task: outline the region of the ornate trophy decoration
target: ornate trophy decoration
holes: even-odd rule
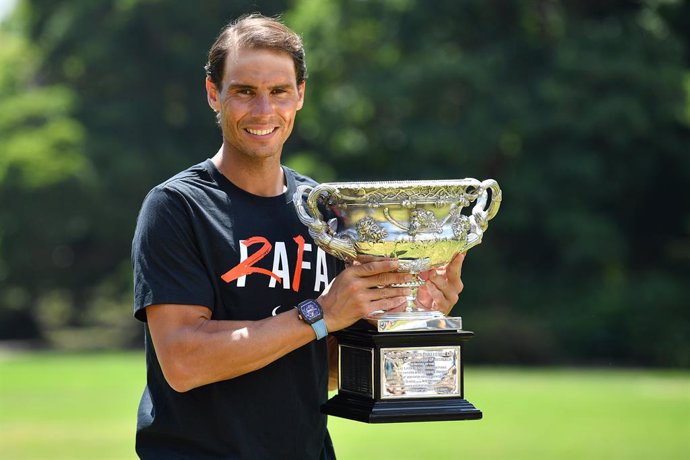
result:
[[[339,393],[324,405],[323,411],[329,414],[371,423],[410,421],[477,419],[483,414],[464,398],[463,371],[461,356],[462,345],[473,336],[473,332],[463,330],[461,317],[448,317],[437,311],[428,311],[417,302],[417,288],[425,283],[417,276],[422,272],[447,265],[456,255],[480,244],[489,222],[499,210],[502,194],[496,181],[467,178],[456,180],[394,181],[325,183],[314,187],[302,185],[297,188],[293,200],[299,217],[318,246],[327,252],[347,262],[367,261],[377,257],[399,259],[399,271],[412,273],[413,281],[404,285],[412,289],[404,312],[375,312],[364,326],[360,324],[334,333],[339,343]],[[335,217],[325,221],[322,213],[327,211]]]
[[[426,311],[416,303],[416,288],[424,284],[416,275],[421,272],[445,265],[457,254],[480,244],[488,223],[498,212],[501,201],[501,191],[495,180],[462,179],[458,180],[326,183],[315,187],[299,186],[296,192],[294,202],[300,219],[308,228],[316,243],[327,252],[348,262],[374,257],[398,258],[401,270],[415,275],[415,280],[407,285],[413,289],[405,313],[383,313],[376,315],[380,328],[410,328],[412,324],[423,324],[425,329],[439,323],[440,313]],[[328,208],[336,215],[328,223],[324,221],[320,206]],[[453,321],[446,318],[442,328],[448,328]]]

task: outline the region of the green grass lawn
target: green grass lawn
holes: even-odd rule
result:
[[[397,459],[686,459],[690,458],[690,372],[672,371],[626,370],[480,368],[468,367],[465,371],[466,397],[485,413],[480,421],[413,423],[370,425],[331,417],[329,425],[340,460]],[[73,354],[32,353],[0,356],[0,460],[42,459],[132,459],[136,408],[144,379],[143,353]]]

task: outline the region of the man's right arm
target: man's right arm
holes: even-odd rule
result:
[[[146,315],[154,347],[166,379],[173,389],[182,392],[207,384],[236,377],[261,368],[315,339],[315,334],[312,327],[300,320],[295,309],[284,313],[257,321],[238,321],[212,320],[210,309],[204,306],[163,304],[147,306]],[[348,326],[374,311],[397,309],[405,303],[410,288],[376,287],[409,281],[410,274],[392,272],[397,266],[396,260],[383,260],[349,267],[339,274],[317,300],[321,304],[328,331],[333,332]]]
[[[299,319],[295,310],[257,321],[220,321],[211,319],[211,310],[203,306],[163,304],[146,307],[147,320],[153,344],[164,375],[169,385],[177,391],[182,392],[207,384],[236,377],[263,367],[282,356],[314,339],[314,333],[311,327]]]

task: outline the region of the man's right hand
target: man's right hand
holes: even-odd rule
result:
[[[406,298],[410,293],[410,288],[402,287],[391,287],[392,284],[406,283],[412,281],[412,274],[395,272],[398,266],[398,261],[394,259],[386,259],[352,265],[348,267],[337,276],[317,300],[323,309],[325,322],[329,332],[340,330],[363,318],[374,311],[382,310],[387,311],[401,307],[406,304]]]

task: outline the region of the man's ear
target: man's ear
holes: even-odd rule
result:
[[[210,107],[216,112],[220,112],[220,93],[213,82],[207,77],[205,83],[207,95],[207,100]]]

